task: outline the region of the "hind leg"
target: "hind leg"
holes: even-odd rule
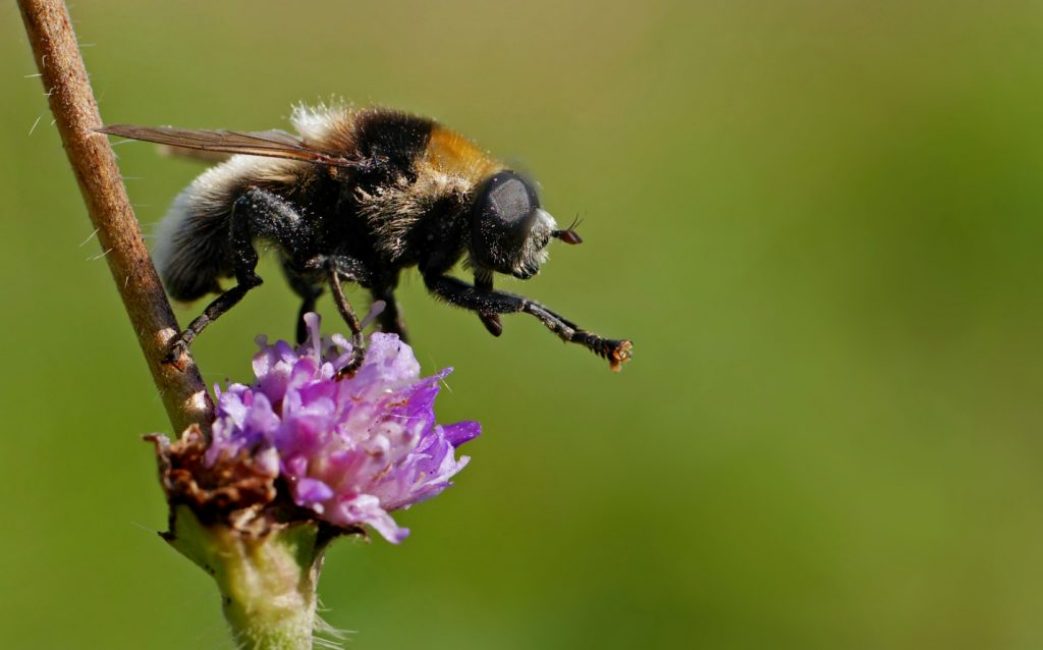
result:
[[[250,290],[262,284],[262,279],[254,272],[259,258],[252,241],[259,236],[279,241],[288,241],[294,237],[302,219],[291,205],[273,193],[251,186],[233,204],[230,218],[230,246],[232,253],[232,265],[237,284],[214,299],[196,319],[172,341],[167,361],[174,362],[184,354],[194,339],[208,326],[241,301]]]

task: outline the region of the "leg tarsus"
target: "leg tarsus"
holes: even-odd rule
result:
[[[186,329],[173,339],[167,356],[164,360],[165,363],[173,363],[178,361],[187,351],[194,339],[210,324],[236,305],[249,291],[262,283],[261,277],[252,274],[239,280],[238,284],[220,295],[209,304],[200,315],[193,320]]]

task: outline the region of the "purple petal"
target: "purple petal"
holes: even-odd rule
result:
[[[443,433],[451,445],[455,448],[479,436],[481,432],[481,424],[475,421],[463,421],[452,424],[443,426]]]
[[[319,480],[305,477],[299,480],[296,485],[296,501],[300,505],[323,502],[333,497],[335,492],[325,483]]]
[[[344,525],[366,524],[372,527],[388,541],[396,544],[402,541],[409,533],[408,529],[399,527],[390,515],[380,507],[380,503],[376,496],[364,494],[343,502],[337,507],[337,516]]]

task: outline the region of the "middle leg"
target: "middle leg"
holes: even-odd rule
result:
[[[371,294],[374,301],[381,301],[385,304],[377,319],[381,332],[396,334],[402,342],[409,343],[408,332],[401,314],[394,292],[396,281],[392,281],[377,285],[372,289]]]
[[[293,291],[302,299],[295,324],[296,332],[296,341],[298,345],[303,344],[308,339],[308,332],[307,325],[304,319],[305,314],[316,311],[316,303],[323,291],[323,285],[302,274],[292,267],[288,259],[284,258],[282,265],[283,271],[288,283]]]
[[[364,357],[364,339],[361,324],[349,301],[344,293],[341,283],[341,273],[332,263],[327,270],[328,279],[335,302],[339,312],[350,330],[352,336],[351,343],[352,347],[350,360],[344,367],[338,370],[338,377],[351,376],[360,366]]]

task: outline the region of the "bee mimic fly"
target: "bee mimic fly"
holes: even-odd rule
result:
[[[324,287],[329,284],[337,307],[352,333],[353,357],[343,372],[350,373],[362,362],[362,326],[342,290],[342,281],[356,282],[386,304],[377,321],[381,330],[407,336],[393,295],[403,268],[417,266],[428,290],[440,300],[473,311],[493,336],[502,334],[501,313],[529,313],[566,342],[578,343],[608,360],[615,371],[630,357],[631,341],[601,338],[535,301],[493,288],[494,272],[528,280],[546,260],[550,239],[576,245],[582,241],[573,227],[561,228],[542,207],[532,182],[488,156],[467,139],[432,120],[382,108],[296,108],[291,120],[299,135],[277,130],[258,132],[213,131],[109,125],[99,132],[157,143],[210,160],[223,161],[201,175],[177,197],[158,229],[154,257],[166,288],[173,299],[191,302],[213,292],[218,295],[174,341],[171,358],[179,358],[195,337],[263,281],[255,272],[258,258],[255,242],[269,242],[277,251],[288,282],[302,300],[299,316],[312,310]],[[447,274],[462,257],[475,276],[473,285]],[[234,278],[236,285],[224,290],[219,279]],[[296,337],[301,341],[306,333],[299,317]]]

